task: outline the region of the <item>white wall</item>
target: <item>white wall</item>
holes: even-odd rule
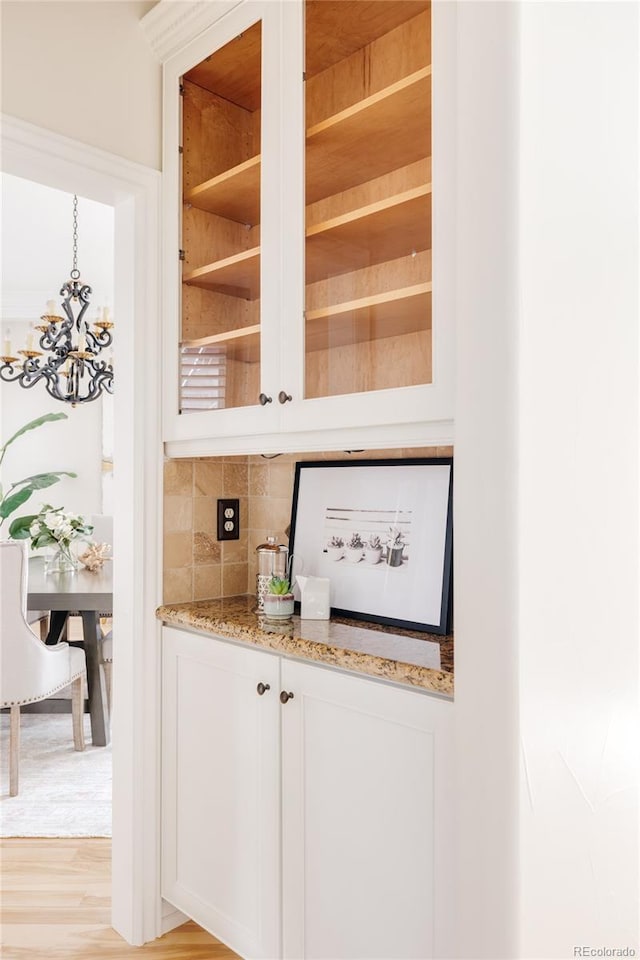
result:
[[[458,844],[456,848],[458,956],[469,958],[569,958],[578,947],[639,950],[638,743],[638,443],[639,439],[638,368],[638,122],[638,3],[502,3],[458,5],[458,331],[456,435],[456,684]]]
[[[522,759],[520,843],[522,889],[521,956],[536,958],[572,957],[574,945],[640,948],[638,813],[639,732],[638,697],[638,440],[639,222],[638,3],[524,3],[522,12],[521,75],[519,434],[520,441],[519,682]]]
[[[2,92],[2,109],[5,113],[156,169],[161,168],[161,69],[139,27],[140,18],[155,4],[141,0],[103,0],[26,2],[22,0],[4,0],[0,5]]]
[[[460,3],[457,10],[457,101],[450,110],[457,119],[457,327],[454,509],[455,681],[457,847],[455,851],[457,957],[513,960],[517,955],[518,856],[517,707],[517,526],[516,519],[517,469],[517,215],[518,3]]]

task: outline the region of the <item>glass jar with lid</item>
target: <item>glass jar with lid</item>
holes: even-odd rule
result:
[[[256,549],[258,561],[256,584],[257,608],[259,612],[264,612],[264,596],[267,591],[268,585],[272,577],[286,577],[288,569],[288,546],[277,544],[275,536],[267,536],[266,542],[259,545]]]

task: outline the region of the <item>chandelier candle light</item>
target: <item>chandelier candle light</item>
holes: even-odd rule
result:
[[[55,300],[48,300],[46,312],[40,319],[44,322],[35,328],[41,332],[39,343],[41,350],[33,350],[33,334],[28,334],[26,348],[18,351],[24,360],[11,355],[11,340],[5,338],[3,354],[0,358],[0,379],[9,382],[18,382],[23,388],[30,388],[41,380],[50,396],[73,406],[97,399],[104,392],[113,393],[113,364],[111,355],[108,360],[98,358],[101,351],[111,346],[113,341],[111,330],[114,325],[111,321],[108,307],[103,307],[97,319],[90,324],[84,318],[92,291],[90,286],[81,283],[77,262],[78,219],[77,215],[78,201],[74,194],[73,203],[73,265],[70,276],[60,290],[64,317],[57,314]],[[78,314],[74,317],[74,307]]]

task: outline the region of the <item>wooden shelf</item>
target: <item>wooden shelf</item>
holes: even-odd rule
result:
[[[375,295],[307,312],[305,342],[307,352],[323,349],[333,349],[358,342],[367,342],[431,329],[431,283],[424,283],[381,294]]]
[[[253,25],[184,75],[185,79],[250,112],[259,109],[261,101],[261,69],[262,55],[261,20]]]
[[[185,202],[198,208],[234,221],[252,226],[260,222],[260,185],[261,157],[258,155],[187,191],[184,198]]]
[[[224,354],[226,358],[250,363],[258,362],[260,357],[260,325],[253,325],[248,327],[202,338],[182,341],[180,346],[191,348],[218,345],[224,348]]]
[[[418,187],[316,224],[306,231],[306,284],[374,264],[392,260],[431,248],[431,183]]]
[[[306,174],[307,190],[306,203],[310,203],[376,177],[430,155],[431,132],[430,123],[431,67],[426,66],[399,81],[308,129],[306,140]]]
[[[260,246],[251,249],[193,270],[183,275],[183,283],[215,291],[245,299],[254,300],[259,297],[260,289]]]
[[[386,3],[379,0],[307,0],[305,7],[305,20],[307,35],[313,39],[312,43],[307,42],[305,64],[307,78],[312,77],[339,61],[347,58],[406,21],[429,9],[429,0],[396,0],[392,3]]]

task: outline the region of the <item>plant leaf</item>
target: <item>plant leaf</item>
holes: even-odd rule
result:
[[[18,540],[23,539],[27,539],[30,535],[29,531],[32,523],[35,519],[37,515],[29,515],[17,518],[12,522],[9,528],[9,534],[10,538]]]
[[[47,422],[50,422],[68,418],[66,414],[62,412],[58,413],[48,413],[28,423],[19,430],[5,443],[0,448],[0,450],[5,451],[15,440],[26,432],[36,428]]]
[[[33,491],[32,487],[27,487],[20,490],[15,493],[8,496],[0,503],[0,518],[5,519],[15,510],[25,502],[31,495]]]
[[[67,471],[56,471],[54,472],[37,474],[19,481],[15,486],[26,484],[30,485],[32,490],[43,489],[52,485],[57,482],[65,475],[74,478],[78,477],[76,473]]]

